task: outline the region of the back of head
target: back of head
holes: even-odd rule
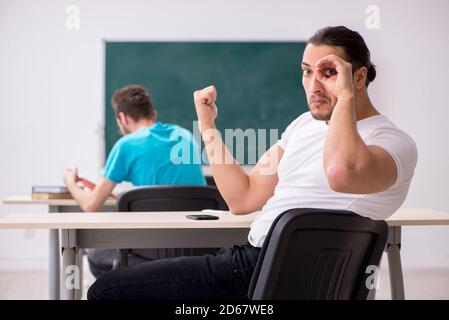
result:
[[[364,40],[360,34],[343,26],[339,26],[335,27],[328,27],[318,30],[307,42],[307,44],[320,45],[338,46],[343,48],[347,57],[348,57],[349,61],[353,66],[353,71],[361,67],[366,67],[368,71],[367,73],[366,86],[375,79],[376,75],[375,65],[370,61],[370,52]]]
[[[130,85],[122,88],[116,91],[113,96],[111,100],[112,106],[116,113],[117,118],[119,113],[123,113],[131,118],[136,121],[143,119],[153,119],[155,111],[154,110],[152,100],[149,94],[145,89],[145,88],[139,85]]]

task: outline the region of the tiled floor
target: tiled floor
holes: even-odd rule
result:
[[[449,300],[449,269],[406,269],[404,272],[405,289],[406,299],[415,299],[419,300],[424,299],[439,299]],[[48,273],[44,271],[10,272],[1,271],[0,274],[0,299],[48,299]],[[390,299],[390,291],[388,269],[381,269],[379,285],[379,289],[376,295],[376,299]],[[85,260],[84,262],[83,297],[85,299],[86,290],[94,279],[88,270]]]

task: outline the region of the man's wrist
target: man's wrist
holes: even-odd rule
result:
[[[355,98],[353,93],[349,92],[345,93],[344,93],[338,96],[337,98],[339,102],[349,102],[354,101]]]
[[[216,129],[215,123],[201,123],[199,120],[199,129],[201,134],[202,134],[207,131],[212,129]]]
[[[341,118],[342,117],[346,118],[349,115],[353,117],[355,117],[355,100],[354,96],[349,94],[345,94],[345,95],[338,96],[338,100],[336,105],[332,113],[331,120],[331,121],[337,118]]]
[[[341,111],[345,110],[350,112],[353,113],[355,112],[355,98],[353,94],[347,93],[349,94],[345,94],[338,96],[337,100],[336,109]]]
[[[76,187],[76,181],[75,179],[71,179],[67,181],[66,180],[66,184],[68,188]]]

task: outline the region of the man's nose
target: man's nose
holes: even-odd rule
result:
[[[323,86],[321,82],[317,79],[317,75],[315,71],[314,74],[312,76],[311,81],[309,87],[310,92],[315,93],[319,92],[323,92]]]

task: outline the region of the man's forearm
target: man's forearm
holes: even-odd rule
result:
[[[233,206],[240,205],[245,196],[245,194],[249,189],[249,179],[247,175],[231,154],[221,139],[219,131],[216,128],[212,127],[203,131],[203,138],[211,169],[216,184],[225,200],[231,209],[231,211]]]
[[[74,199],[75,199],[83,210],[84,211],[96,211],[94,210],[96,209],[91,207],[92,194],[83,190],[76,185],[76,182],[72,182],[67,184],[67,186]]]
[[[369,154],[367,147],[358,133],[356,120],[354,112],[354,96],[348,96],[339,99],[335,107],[330,121],[324,149],[324,167],[327,175],[340,174],[350,174],[353,172],[357,172],[357,168],[368,160]]]

